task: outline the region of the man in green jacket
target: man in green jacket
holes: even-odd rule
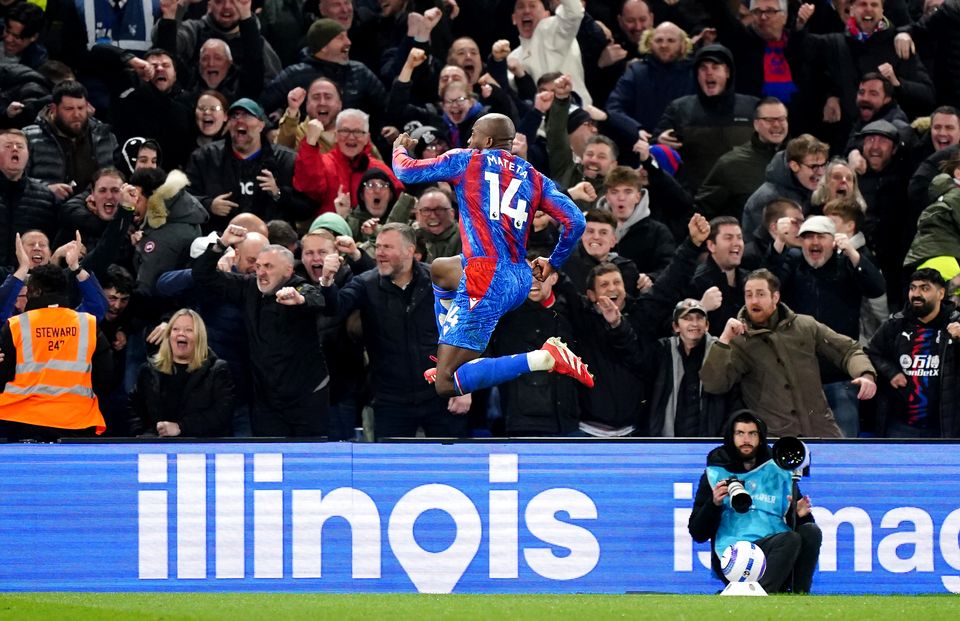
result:
[[[876,371],[857,342],[832,330],[812,317],[795,313],[780,301],[780,281],[767,269],[752,271],[744,285],[745,305],[736,319],[731,317],[717,342],[707,355],[701,369],[701,379],[704,390],[716,394],[725,393],[739,382],[745,404],[766,423],[772,436],[843,437],[822,389],[818,358],[824,358],[847,372],[859,388],[858,399],[871,399],[876,391]]]

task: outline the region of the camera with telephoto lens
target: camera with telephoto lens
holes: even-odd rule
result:
[[[740,513],[744,513],[748,511],[752,504],[752,498],[745,488],[742,482],[736,476],[728,478],[724,481],[727,485],[730,498],[731,505],[736,512]]]

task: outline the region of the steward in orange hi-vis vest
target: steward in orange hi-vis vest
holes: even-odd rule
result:
[[[85,429],[94,427],[99,435],[105,430],[105,423],[92,387],[92,361],[97,342],[97,329],[95,316],[67,308],[49,307],[29,311],[9,319],[9,326],[16,353],[16,373],[0,395],[0,420],[61,429]]]

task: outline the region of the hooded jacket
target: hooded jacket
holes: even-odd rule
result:
[[[705,391],[717,394],[726,393],[739,382],[744,402],[757,416],[765,421],[774,435],[838,438],[843,437],[821,387],[819,358],[823,358],[847,372],[852,379],[868,373],[875,376],[876,372],[854,339],[838,334],[810,316],[796,314],[781,302],[773,318],[776,322],[772,327],[756,326],[749,322],[745,306],[737,316],[749,326],[746,332],[736,337],[728,344],[718,341],[707,354],[701,369],[701,380]]]
[[[758,228],[762,226],[763,220],[762,216],[764,207],[775,198],[788,198],[798,203],[806,216],[812,211],[811,200],[813,191],[806,188],[799,182],[789,167],[785,150],[774,155],[766,169],[766,180],[747,200],[744,206],[742,218],[742,229],[745,242],[752,241]]]
[[[616,231],[617,242],[616,249],[618,254],[634,262],[640,273],[655,273],[665,268],[672,258],[676,245],[669,229],[666,225],[650,217],[650,192],[643,189],[641,199],[631,215],[626,221],[617,224]]]
[[[960,256],[960,186],[950,174],[939,174],[930,185],[931,192],[937,195],[938,199],[927,207],[920,215],[917,225],[917,232],[904,261],[905,266],[914,265],[935,256]]]
[[[747,473],[733,438],[733,430],[736,422],[752,422],[757,425],[760,439],[753,470],[772,459],[768,442],[768,430],[764,421],[749,410],[739,410],[731,414],[724,424],[723,445],[715,448],[708,453],[706,462],[707,466],[718,466],[732,473]],[[692,538],[698,542],[711,541],[712,566],[717,576],[725,582],[713,541],[717,534],[726,505],[717,506],[713,502],[713,491],[705,471],[700,479],[694,501],[693,509],[688,522],[688,530]],[[797,519],[798,524],[813,523],[814,519],[812,513]],[[802,496],[798,487],[798,497]],[[746,417],[749,420],[738,420]]]
[[[201,235],[201,227],[210,217],[199,201],[185,190],[189,182],[185,174],[176,169],[168,174],[165,182],[149,197],[142,237],[136,248],[134,263],[138,276],[138,288],[147,293],[152,291],[155,281],[162,273],[186,266],[189,260],[189,249],[193,240]]]
[[[722,58],[729,69],[729,78],[724,91],[716,96],[708,97],[697,82],[696,94],[677,98],[668,105],[654,131],[655,137],[672,128],[676,137],[683,145],[681,152],[684,162],[682,178],[683,184],[691,193],[695,192],[719,157],[733,148],[750,140],[753,133],[753,113],[759,100],[755,97],[735,93],[735,65],[730,51],[722,45],[712,44],[699,49],[694,60],[694,73],[706,57]]]

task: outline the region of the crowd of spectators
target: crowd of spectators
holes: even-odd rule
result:
[[[748,406],[774,435],[841,437],[960,437],[957,345],[960,314],[960,0],[484,0],[76,0],[0,0],[0,271],[3,320],[45,300],[25,293],[31,271],[50,264],[64,268],[70,307],[94,314],[107,352],[98,346],[94,387],[109,436],[295,436],[350,440],[361,427],[371,439],[401,436],[719,436],[729,413]],[[403,132],[418,140],[412,156],[427,159],[466,145],[476,120],[491,111],[509,116],[518,128],[512,150],[555,181],[585,212],[587,228],[564,270],[534,284],[524,305],[503,317],[489,345],[493,356],[525,352],[556,335],[572,345],[597,378],[591,390],[561,375],[535,372],[491,390],[445,399],[424,381],[438,338],[428,263],[461,252],[456,199],[447,184],[403,185],[389,166],[392,143]],[[549,254],[559,237],[556,222],[538,212],[529,231],[530,259]],[[0,374],[12,381],[17,356],[6,327],[0,333]]]

